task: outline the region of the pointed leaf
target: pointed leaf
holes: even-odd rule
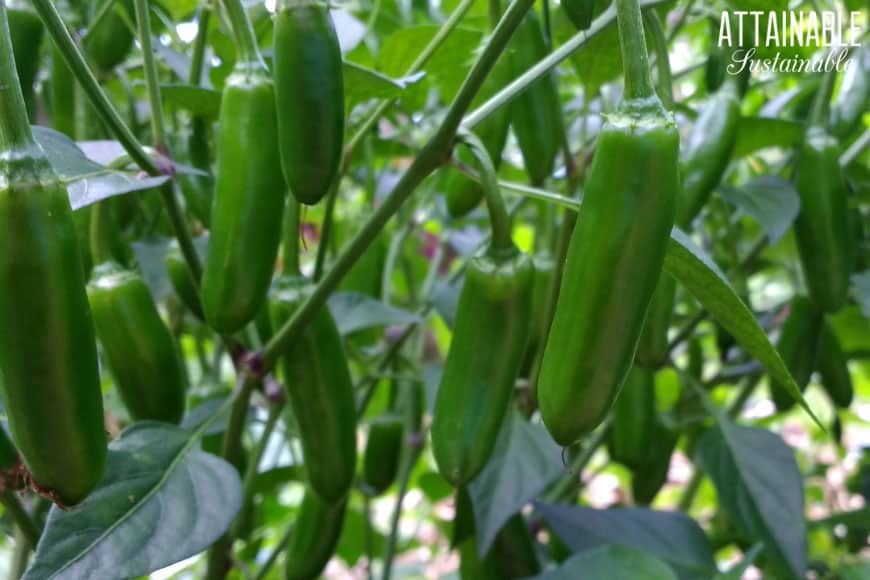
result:
[[[738,187],[720,187],[719,191],[728,202],[752,216],[764,229],[771,244],[775,243],[781,239],[791,226],[798,214],[800,207],[800,199],[793,185],[780,177],[772,175],[764,175],[756,178]]]
[[[706,536],[698,524],[682,512],[655,511],[642,508],[618,508],[603,510],[583,507],[536,503],[534,508],[547,522],[563,542],[574,552],[584,552],[610,544],[616,544],[642,550],[655,556],[668,564],[684,580],[709,578],[717,571],[713,553]]]
[[[363,329],[393,325],[413,324],[419,321],[419,315],[391,306],[367,296],[353,292],[338,292],[330,296],[328,303],[331,312],[336,321],[341,334],[346,335]]]
[[[164,423],[142,422],[130,427],[111,443],[106,471],[100,484],[82,504],[69,511],[52,508],[32,565],[24,576],[25,580],[48,580],[54,578],[99,578],[108,580],[141,576],[196,554],[212,544],[230,525],[240,507],[242,490],[237,470],[221,459],[199,450],[187,431]]]
[[[634,580],[675,580],[676,577],[671,569],[664,563],[648,553],[630,547],[613,545],[604,547],[574,555],[568,559],[557,569],[537,576],[537,580],[574,580],[578,578],[622,578]]]

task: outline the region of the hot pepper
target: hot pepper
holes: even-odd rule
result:
[[[405,421],[402,416],[394,413],[387,413],[370,422],[368,438],[363,459],[363,469],[362,480],[363,490],[370,495],[378,495],[386,491],[396,478],[405,429]]]
[[[290,191],[300,203],[312,205],[320,201],[328,191],[337,174],[342,155],[344,124],[344,100],[341,51],[327,3],[308,0],[281,0],[278,4],[274,27],[274,73],[280,143],[281,165]]]
[[[284,575],[285,580],[310,580],[318,577],[329,561],[336,548],[342,529],[346,507],[346,499],[333,504],[325,502],[309,490],[306,490],[298,515],[293,524],[295,528],[286,549]]]
[[[202,320],[204,318],[200,296],[189,268],[186,263],[179,246],[177,242],[173,241],[168,249],[165,259],[165,263],[171,285],[183,304],[198,318]]]
[[[272,83],[262,63],[249,61],[237,64],[234,72],[227,80],[222,99],[217,147],[217,175],[211,222],[211,237],[202,280],[202,306],[208,323],[218,331],[228,333],[237,331],[254,318],[266,299],[281,239],[282,218],[285,200],[285,188],[280,168],[277,121]]]
[[[96,346],[68,193],[32,135],[14,65],[5,5],[0,1],[0,288],[0,371],[4,403],[12,435],[36,487],[62,504],[73,505],[85,498],[101,478],[107,456]]]
[[[782,359],[800,389],[804,390],[816,365],[819,340],[822,328],[823,318],[822,314],[807,297],[797,296],[792,301],[789,315],[782,327],[781,334],[777,344],[777,348]],[[773,381],[771,385],[771,394],[778,411],[789,410],[795,403],[794,398],[780,385]]]
[[[836,335],[828,323],[823,323],[819,341],[816,365],[820,375],[824,389],[835,405],[841,408],[848,408],[851,404],[854,394],[854,389],[848,367],[848,360],[841,347]]]
[[[608,451],[611,459],[633,469],[642,466],[650,445],[651,438],[655,433],[656,408],[654,371],[636,365],[630,372],[614,404],[612,424],[608,437]]]
[[[499,193],[494,169],[482,143],[468,135],[469,148],[478,162],[493,227],[492,242],[485,252],[470,260],[459,300],[452,339],[436,400],[432,430],[433,451],[441,474],[454,485],[466,484],[477,475],[489,459],[510,402],[530,329],[531,299],[534,270],[532,260],[516,248],[511,238],[510,220]]]
[[[626,71],[626,99],[602,128],[584,191],[584,199],[569,246],[555,316],[545,348],[538,384],[538,398],[544,423],[556,441],[567,446],[596,427],[606,415],[630,369],[649,303],[660,274],[674,216],[675,194],[679,188],[678,165],[679,134],[672,116],[665,111],[652,86],[639,5],[636,0],[617,0],[621,48]]]
[[[161,318],[149,290],[141,276],[131,271],[123,269],[116,264],[109,262],[97,267],[88,288],[88,295],[97,332],[107,364],[112,373],[123,402],[134,420],[154,420],[177,424],[183,416],[185,405],[185,378],[180,357],[171,333]]]

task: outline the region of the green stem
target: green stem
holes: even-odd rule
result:
[[[75,42],[57,10],[52,0],[32,0],[33,4],[55,44],[57,49],[87,96],[101,120],[116,138],[135,163],[144,171],[152,176],[160,176],[164,172],[144,149],[130,129],[124,122],[88,66],[81,51]]]
[[[283,232],[283,254],[282,259],[283,271],[285,274],[295,276],[300,274],[300,263],[299,259],[300,247],[300,205],[293,196],[288,196],[288,201],[285,213]]]
[[[674,105],[672,72],[669,61],[669,51],[662,24],[657,12],[653,9],[645,9],[642,14],[649,34],[651,43],[656,55],[657,78],[658,94],[664,105],[669,111]]]
[[[0,498],[0,503],[2,503],[6,512],[15,523],[16,527],[21,531],[24,537],[33,549],[37,545],[41,534],[39,527],[27,512],[15,494],[10,491],[6,491]]]
[[[703,472],[696,467],[690,480],[685,488],[678,504],[678,509],[687,513],[690,510],[702,482],[703,482],[704,476]]]
[[[578,484],[582,472],[594,456],[595,453],[605,442],[610,428],[609,423],[595,432],[592,437],[572,461],[570,465],[566,476],[559,480],[547,493],[547,497],[556,500],[565,496],[570,489]]]
[[[667,44],[671,44],[687,21],[696,0],[688,0],[687,4],[674,26],[668,35],[667,40]]]
[[[408,491],[410,478],[419,451],[410,444],[406,444],[401,467],[398,491],[396,502],[392,516],[390,530],[385,549],[384,556],[384,567],[382,576],[382,580],[390,580],[392,569],[392,565],[398,542],[399,525],[404,498]]]
[[[264,580],[270,570],[277,560],[280,554],[288,544],[294,530],[294,524],[289,524],[284,533],[275,547],[263,565],[254,577],[253,580]]]
[[[655,93],[651,78],[648,54],[642,20],[640,5],[638,0],[616,0],[617,20],[624,75],[625,95],[626,100],[645,99],[652,97]]]
[[[0,151],[4,152],[17,148],[24,148],[32,146],[34,142],[30,126],[24,99],[16,71],[5,0],[0,0]]]
[[[511,222],[502,196],[500,192],[495,168],[483,143],[472,133],[463,132],[460,136],[461,141],[470,150],[478,165],[481,185],[487,204],[492,230],[492,247],[501,250],[515,249],[512,238]]]
[[[164,122],[164,118],[158,73],[152,45],[152,39],[149,0],[135,0],[134,4],[138,29],[139,40],[142,50],[146,85],[150,109],[151,124],[154,147],[162,153],[168,153]]]
[[[387,223],[423,180],[447,160],[458,128],[464,114],[527,11],[534,0],[516,0],[507,11],[460,89],[458,94],[436,133],[429,141],[384,201],[339,256],[334,266],[317,285],[309,298],[294,315],[274,336],[262,353],[262,362],[265,369],[271,369],[278,355],[299,336],[357,260],[365,252]]]
[[[194,42],[193,53],[191,59],[191,63],[188,80],[189,84],[199,86],[202,82],[202,76],[204,68],[205,55],[208,42],[208,32],[213,11],[212,0],[207,0],[199,7],[197,18],[197,36]]]
[[[831,99],[833,92],[836,76],[836,71],[832,70],[824,73],[820,85],[817,90],[808,121],[809,126],[827,127],[828,123]]]
[[[578,32],[555,50],[466,116],[461,124],[470,129],[475,127],[502,107],[510,103],[537,81],[542,78],[608,27],[616,19],[616,13],[611,6],[595,19],[588,30]],[[642,3],[645,8],[663,4],[666,0],[647,0]]]
[[[223,0],[224,6],[227,11],[235,40],[238,44],[238,48],[239,56],[241,61],[254,64],[266,68],[258,47],[256,36],[249,18],[241,1],[242,0]]]
[[[340,179],[336,178],[333,182],[327,195],[327,201],[324,209],[324,213],[318,245],[313,276],[313,280],[317,282],[322,278],[331,239],[332,239],[334,222],[334,211],[337,201]]]
[[[846,167],[858,158],[870,145],[870,129],[866,129],[858,139],[843,153],[839,159],[839,163],[841,167]]]

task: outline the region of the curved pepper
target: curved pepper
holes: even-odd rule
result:
[[[790,314],[783,325],[777,348],[782,359],[800,390],[804,390],[816,365],[819,340],[822,328],[823,316],[810,300],[802,296],[797,296],[792,300]],[[771,382],[771,394],[777,410],[781,412],[790,409],[796,402],[779,383]]]
[[[346,500],[342,500],[335,504],[326,503],[310,490],[306,490],[298,515],[293,524],[295,527],[285,552],[284,580],[310,580],[318,577],[326,566],[335,551],[342,529],[346,507]]]
[[[362,485],[365,492],[373,496],[379,495],[387,490],[395,480],[398,470],[404,435],[405,420],[401,415],[388,413],[372,421],[369,427],[368,439],[363,458],[363,464]]]
[[[848,361],[835,334],[829,324],[823,323],[819,341],[816,365],[820,375],[824,389],[835,405],[844,409],[850,407],[854,394],[854,389],[848,367]]]
[[[817,306],[826,312],[837,312],[845,302],[849,284],[850,263],[849,236],[847,213],[847,191],[839,164],[840,149],[836,140],[826,133],[822,127],[812,126],[807,133],[805,141],[799,153],[795,183],[801,202],[801,208],[794,226],[799,253],[810,297]]]
[[[647,454],[651,439],[655,434],[656,407],[654,371],[645,368],[634,366],[630,372],[614,404],[612,424],[608,439],[608,451],[611,459],[633,469],[641,467]]]
[[[327,3],[309,0],[280,0],[274,26],[274,73],[280,142],[281,164],[290,191],[299,202],[310,205],[316,204],[325,196],[337,174],[342,155],[344,124],[344,96],[341,52]]]
[[[549,74],[538,80],[517,97],[511,109],[513,129],[524,161],[526,171],[533,185],[541,185],[551,174],[563,137],[561,107],[554,76]],[[542,29],[534,11],[530,11],[516,30],[510,53],[514,78],[520,75],[547,56],[548,52]]]
[[[165,262],[170,282],[175,293],[181,300],[185,307],[189,309],[198,319],[204,319],[200,297],[190,270],[186,263],[177,241],[173,241],[169,247],[165,258]]]
[[[97,332],[107,364],[112,373],[123,402],[134,420],[154,420],[177,424],[183,416],[185,405],[185,376],[174,340],[158,311],[149,290],[141,276],[111,263],[104,263],[96,268],[92,280],[88,286],[88,295]]]
[[[649,505],[653,500],[667,481],[671,458],[678,439],[679,433],[670,429],[656,416],[651,435],[648,439],[645,457],[633,470],[632,477],[632,494],[636,503],[640,505]]]
[[[235,332],[254,319],[266,299],[279,248],[285,200],[285,185],[281,174],[278,151],[278,133],[273,88],[266,71],[253,63],[240,63],[228,79],[223,93],[219,124],[216,181],[211,222],[211,237],[202,280],[202,306],[207,320],[214,329],[226,333]]]
[[[343,499],[352,485],[356,463],[356,412],[352,381],[340,335],[330,312],[325,306],[318,313],[295,344],[282,354],[284,387],[295,417],[302,446],[309,485],[324,501],[334,503]],[[290,318],[309,295],[312,286],[300,277],[281,277],[269,306],[274,327],[279,328]]]

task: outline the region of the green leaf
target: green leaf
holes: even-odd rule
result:
[[[37,141],[44,150],[51,164],[62,180],[66,183],[72,209],[77,210],[107,198],[134,192],[155,189],[170,180],[169,176],[153,177],[142,177],[138,172],[118,171],[109,169],[91,159],[70,139],[66,135],[45,127],[35,126],[31,128]]]
[[[52,507],[32,565],[23,577],[27,580],[47,580],[53,578],[128,578],[144,575],[199,553],[214,542],[229,527],[240,507],[242,492],[238,471],[222,459],[198,450],[187,431],[167,424],[152,422],[140,422],[127,429],[110,445],[106,471],[100,484],[82,504],[68,512]]]
[[[337,323],[341,335],[347,335],[357,331],[369,328],[416,323],[420,320],[418,315],[383,303],[370,297],[354,292],[338,292],[330,296],[328,304],[331,312]]]
[[[803,482],[793,451],[779,436],[763,429],[735,425],[704,396],[705,404],[716,419],[716,425],[707,431],[698,444],[697,460],[699,467],[709,475],[715,485],[720,504],[741,532],[751,540],[764,542],[767,563],[782,577],[803,577],[807,566],[807,541],[804,508]]]
[[[804,125],[798,122],[775,118],[759,117],[741,117],[738,132],[737,139],[734,149],[733,158],[738,159],[759,150],[771,147],[777,147],[785,149],[790,149],[802,142],[805,129]]]
[[[619,46],[618,28],[615,20],[597,34],[591,37],[584,47],[571,55],[570,62],[580,80],[590,95],[597,94],[601,86],[619,77],[622,70],[622,60],[620,50],[613,48]],[[562,41],[567,40],[577,32],[573,25],[558,11],[554,19],[556,36]]]
[[[535,508],[564,543],[574,552],[584,553],[607,545],[614,544],[645,551],[667,563],[684,580],[710,578],[717,570],[712,550],[705,534],[697,523],[682,512],[668,512],[637,508],[595,509],[577,506],[536,503]]]
[[[645,552],[624,546],[612,545],[577,554],[568,559],[557,569],[537,576],[537,580],[574,580],[580,578],[622,578],[634,580],[676,580],[676,576],[668,566],[653,556]]]
[[[745,351],[749,353],[761,363],[774,380],[781,384],[824,431],[823,426],[807,404],[776,349],[771,343],[752,313],[737,295],[715,263],[693,243],[691,239],[678,228],[673,228],[663,268],[683,285],[724,329],[730,333]]]
[[[509,518],[540,493],[557,477],[565,471],[561,463],[561,451],[546,431],[543,425],[530,423],[516,413],[509,413],[503,425],[492,457],[480,474],[469,484],[468,489],[472,501],[478,540],[478,548],[481,558],[487,553],[498,532]]]
[[[394,99],[400,96],[408,87],[420,82],[425,75],[421,73],[402,78],[394,79],[376,71],[351,62],[345,61],[343,67],[343,75],[345,94],[349,111],[356,104],[373,99]]]
[[[713,580],[741,580],[749,567],[752,565],[757,557],[761,552],[764,544],[758,543],[752,546],[744,555],[742,560],[727,571],[717,574]]]
[[[221,93],[215,90],[186,84],[163,84],[161,88],[161,93],[164,103],[171,107],[187,111],[197,116],[211,120],[218,119],[221,102]]]
[[[780,177],[772,175],[764,175],[751,180],[738,187],[723,186],[719,188],[721,195],[729,202],[754,218],[764,229],[771,244],[774,244],[782,238],[791,226],[798,214],[800,207],[800,199],[793,185]]]

